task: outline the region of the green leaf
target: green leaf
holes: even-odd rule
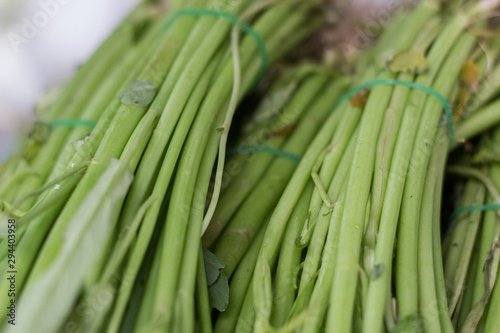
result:
[[[402,333],[417,332],[421,332],[421,322],[419,316],[416,314],[412,315],[410,315],[406,317],[399,320],[398,321],[394,328],[390,330],[390,333]]]
[[[207,249],[203,248],[203,254],[207,280],[207,284],[209,287],[213,285],[219,277],[221,270],[227,266],[217,257],[217,256]]]
[[[206,248],[203,248],[204,265],[206,274],[210,306],[222,312],[227,308],[229,301],[229,287],[228,280],[222,269],[227,266],[219,258]]]
[[[404,72],[412,74],[419,74],[426,73],[429,69],[427,61],[424,54],[422,50],[410,48],[396,53],[386,62],[386,67],[389,71],[393,73]]]
[[[487,164],[500,163],[500,148],[494,144],[491,140],[488,140],[487,143],[482,146],[478,152],[474,155],[472,159],[472,163],[477,164]]]
[[[276,117],[280,114],[285,106],[293,95],[293,93],[296,89],[300,81],[295,79],[293,81],[287,82],[285,86],[277,88],[277,89],[263,99],[263,100],[251,119],[248,120],[244,126],[244,132],[249,133],[258,127],[259,125]]]
[[[155,84],[147,80],[141,80],[133,83],[124,91],[119,95],[122,103],[127,104],[135,105],[144,107],[150,105],[156,96],[158,89]]]
[[[313,289],[315,285],[316,279],[319,274],[319,270],[315,272],[315,274],[308,280],[303,289],[297,296],[288,317],[288,321],[289,321],[293,318],[297,317],[302,310],[304,309],[305,303],[306,302],[308,301],[306,297],[311,294]]]
[[[33,131],[31,132],[30,137],[37,143],[41,144],[45,143],[48,139],[50,135],[51,130],[49,125],[45,123],[38,121],[36,122],[35,122]]]
[[[221,272],[215,283],[211,285],[208,289],[209,297],[209,301],[211,306],[221,312],[225,311],[228,305],[229,301],[229,287],[228,280],[225,274],[221,270]]]
[[[73,148],[77,151],[81,148],[86,141],[90,138],[90,134],[85,135],[85,136],[78,140],[73,143]]]

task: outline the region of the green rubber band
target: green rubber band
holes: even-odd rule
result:
[[[301,162],[301,157],[291,153],[275,148],[264,146],[242,146],[231,149],[227,153],[231,155],[238,154],[248,154],[258,152],[264,152],[272,154],[276,156],[287,158],[293,161],[297,162]]]
[[[88,127],[92,129],[95,128],[96,124],[95,122],[87,120],[71,119],[67,120],[57,120],[49,123],[49,127],[52,129],[59,127]]]
[[[453,142],[453,138],[455,134],[454,128],[452,107],[451,107],[444,96],[437,91],[427,86],[416,83],[406,81],[389,79],[376,79],[367,82],[358,86],[353,88],[342,95],[335,105],[333,109],[334,110],[342,103],[347,100],[354,95],[366,89],[374,86],[383,84],[388,85],[398,85],[417,89],[423,91],[428,94],[438,99],[442,104],[446,114],[448,121],[448,127],[449,133],[451,137],[451,142]]]
[[[452,214],[450,218],[450,221],[454,221],[460,214],[470,212],[481,211],[496,210],[500,210],[500,204],[485,204],[483,205],[475,205],[463,207],[461,207],[455,210]]]
[[[165,23],[164,31],[168,30],[173,23],[181,16],[210,16],[220,18],[224,18],[241,28],[242,31],[254,38],[257,44],[262,60],[262,65],[259,71],[258,76],[258,81],[260,81],[265,74],[268,66],[268,57],[264,41],[256,31],[251,27],[239,18],[230,13],[222,11],[211,10],[203,9],[184,9],[176,12],[166,24]]]

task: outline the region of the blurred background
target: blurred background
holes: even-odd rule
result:
[[[19,149],[32,127],[34,119],[33,109],[37,101],[51,90],[61,86],[73,75],[78,66],[86,60],[127,14],[140,0],[0,0],[0,164]],[[360,21],[376,23],[387,19],[388,8],[393,8],[395,4],[416,2],[418,0],[334,0],[335,11],[333,19],[336,28],[321,34],[324,45],[334,45],[341,48],[344,42],[370,42],[371,33],[359,30]],[[355,44],[360,49],[368,45]]]
[[[0,0],[0,163],[4,161],[19,148],[33,124],[33,107],[40,98],[49,91],[65,83],[73,74],[80,64],[84,62],[136,4],[140,0]]]

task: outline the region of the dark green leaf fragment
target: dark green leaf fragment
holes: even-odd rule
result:
[[[213,285],[208,288],[209,298],[210,305],[214,308],[221,312],[225,311],[228,305],[229,301],[229,287],[228,280],[225,274],[221,271],[219,276]]]
[[[207,249],[203,248],[203,252],[205,268],[206,272],[207,280],[207,285],[210,287],[215,283],[219,276],[222,269],[227,266],[215,255]]]
[[[127,104],[140,106],[144,107],[150,105],[156,96],[158,89],[155,84],[147,80],[140,80],[133,83],[124,91],[119,95],[122,103]]]
[[[381,276],[384,270],[384,264],[379,264],[375,265],[372,271],[371,275],[371,279],[374,280],[375,280]]]

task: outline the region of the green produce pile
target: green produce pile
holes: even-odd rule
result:
[[[77,73],[64,89],[45,98],[35,109],[38,119],[24,149],[0,167],[0,271],[10,273],[0,281],[1,332],[440,332],[500,332],[500,286],[496,282],[500,260],[500,30],[494,14],[500,7],[499,1],[423,1],[412,9],[397,14],[371,47],[350,60],[353,70],[348,74],[334,67],[299,59],[306,41],[324,26],[324,1],[274,0],[206,0],[172,1],[168,10],[159,0],[144,0]],[[282,67],[273,65],[285,57],[301,63]]]

